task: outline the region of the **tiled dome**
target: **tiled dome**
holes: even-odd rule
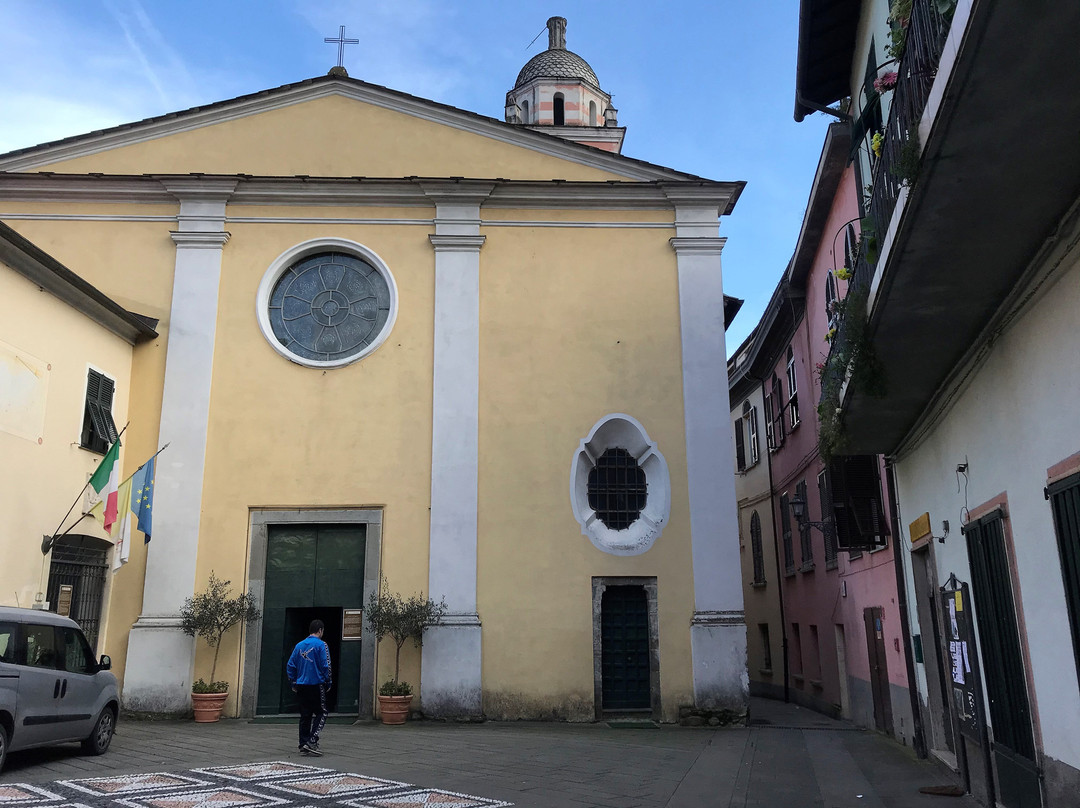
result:
[[[599,82],[591,67],[583,58],[572,52],[564,49],[549,49],[530,59],[519,73],[515,85],[515,89],[537,77],[552,78],[583,79],[599,89]]]

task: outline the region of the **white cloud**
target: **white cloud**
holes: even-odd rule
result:
[[[73,6],[15,0],[5,4],[4,24],[0,29],[0,121],[0,153],[149,117],[226,97],[229,82],[211,71],[194,74],[170,44],[138,0],[106,0],[105,9],[92,2]]]

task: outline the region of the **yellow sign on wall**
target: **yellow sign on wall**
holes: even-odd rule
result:
[[[931,534],[930,519],[929,513],[927,511],[909,524],[909,532],[910,540],[914,542]]]

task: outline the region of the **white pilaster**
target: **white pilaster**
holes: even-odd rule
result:
[[[429,192],[436,202],[436,233],[429,237],[435,251],[435,277],[432,468],[429,569],[429,594],[435,601],[444,597],[449,609],[441,624],[426,630],[422,657],[421,708],[427,715],[448,717],[481,715],[481,625],[477,610],[477,545],[480,249],[485,237],[479,234],[480,202],[488,190],[472,188],[459,190],[445,189]]]
[[[690,629],[695,705],[701,709],[746,711],[748,696],[746,637],[739,552],[733,454],[727,383],[721,253],[725,240],[717,236],[718,205],[678,205],[675,237],[670,241],[677,254],[679,289],[683,384],[695,607]]]
[[[180,200],[178,230],[171,234],[176,246],[174,286],[168,328],[168,344],[159,437],[172,445],[158,460],[155,484],[155,531],[148,549],[142,611],[130,634],[124,681],[123,700],[125,709],[153,713],[175,713],[189,710],[194,656],[194,641],[179,630],[179,608],[194,593],[205,457],[222,250],[230,235],[224,230],[225,204],[237,182],[189,180],[167,184],[167,190]]]

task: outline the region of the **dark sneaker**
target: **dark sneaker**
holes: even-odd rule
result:
[[[306,754],[316,756],[323,756],[324,753],[322,752],[317,744],[308,744],[303,747],[306,752]]]
[[[307,756],[311,753],[310,752],[307,746],[300,746],[299,751],[302,756]]]

